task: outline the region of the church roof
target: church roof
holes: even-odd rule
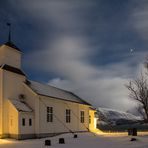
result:
[[[1,68],[5,70],[19,74],[25,76],[24,72],[23,71],[19,69],[6,64],[5,64],[1,66],[0,67]]]
[[[6,45],[12,48],[16,49],[16,50],[21,52],[21,51],[14,43],[10,42],[7,42],[3,45]]]
[[[57,99],[68,101],[69,101],[82,104],[89,105],[91,105],[73,93],[65,90],[54,87],[50,85],[44,84],[39,83],[34,81],[30,81],[29,80],[30,84],[28,84],[32,90],[36,92],[37,94],[50,97]]]
[[[27,112],[32,112],[33,110],[25,103],[18,100],[12,99],[10,100],[9,100],[18,111]]]

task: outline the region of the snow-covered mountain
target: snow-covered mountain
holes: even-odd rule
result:
[[[111,109],[103,108],[98,108],[97,111],[97,113],[100,123],[104,123],[114,125],[121,125],[128,124],[137,123],[143,120],[140,117],[133,115],[129,113],[124,112]]]

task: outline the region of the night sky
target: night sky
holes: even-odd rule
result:
[[[90,103],[91,103],[97,107],[106,107],[121,110],[128,110],[136,105],[128,98],[128,92],[124,85],[131,79],[137,78],[142,68],[142,64],[148,52],[148,0],[0,0],[0,45],[8,41],[8,27],[5,23],[10,22],[12,25],[12,42],[21,49],[23,53],[22,68],[26,73],[29,79],[53,85],[60,88],[72,91]]]

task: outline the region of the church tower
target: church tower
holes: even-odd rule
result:
[[[10,118],[9,104],[9,100],[14,99],[18,99],[19,94],[23,92],[23,87],[22,83],[25,81],[26,77],[22,70],[21,69],[21,57],[22,53],[20,49],[12,42],[11,41],[11,36],[10,23],[9,26],[9,33],[8,42],[0,46],[0,137],[7,137],[11,131],[15,130],[14,129],[13,127],[12,130],[10,125],[11,123],[12,114]]]
[[[9,23],[7,23],[7,25],[9,28],[8,39],[8,43],[7,41],[4,45],[0,46],[0,66],[4,65],[4,64],[17,68],[19,68],[20,70],[21,66],[21,50],[16,46],[15,46],[11,40],[11,24]]]
[[[24,73],[22,72],[21,67],[21,55],[22,53],[19,48],[17,48],[12,42],[8,42],[0,46],[0,137],[7,137],[10,132],[10,117],[9,104],[9,100],[14,99],[18,99],[19,94],[23,91],[22,84],[25,80],[26,78]],[[12,118],[12,115],[11,116]]]
[[[0,46],[0,66],[4,65],[5,64],[13,67],[16,68],[20,69],[21,67],[21,52],[19,48],[15,46],[12,42],[8,42],[4,44],[5,45]]]

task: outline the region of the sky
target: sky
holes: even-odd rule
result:
[[[12,42],[19,47],[23,53],[22,62],[22,68],[28,76],[28,79],[48,84],[74,92],[82,98],[96,107],[104,107],[126,111],[135,107],[136,103],[128,98],[128,91],[125,87],[128,81],[137,77],[142,68],[142,64],[148,52],[148,0],[75,0],[0,0],[0,45],[8,41],[8,27],[5,23],[10,22],[12,25]]]

